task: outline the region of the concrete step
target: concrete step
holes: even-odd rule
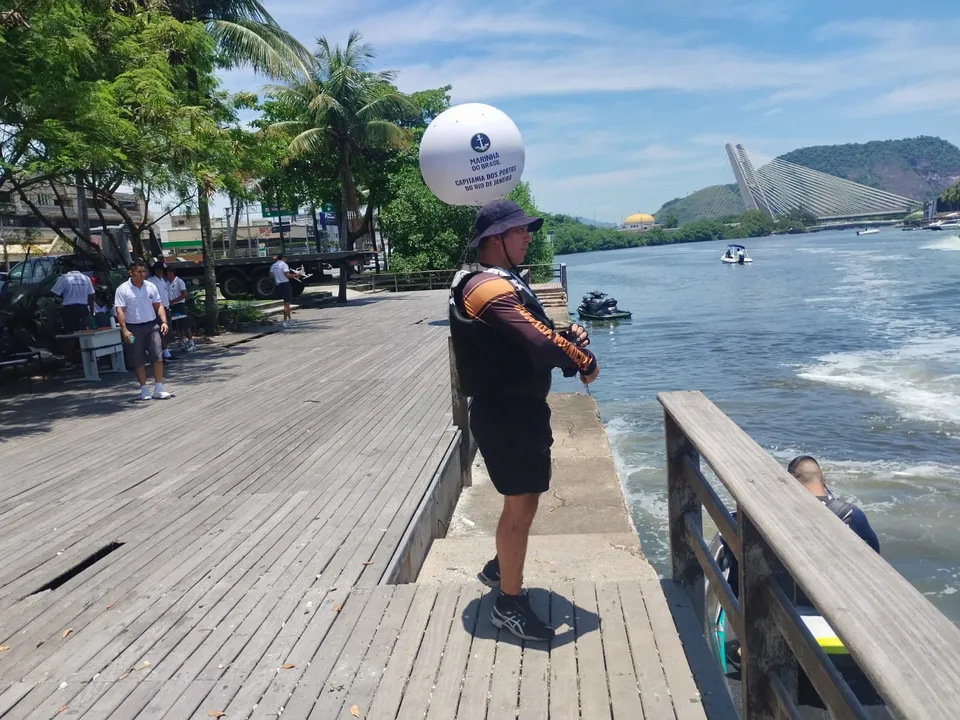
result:
[[[271,318],[283,315],[283,303],[281,302],[275,307],[261,308],[261,310],[267,318]],[[299,306],[295,304],[291,304],[291,312],[296,312],[299,308]]]
[[[643,578],[657,580],[656,572],[643,556],[636,533],[621,533],[617,534],[530,535],[524,571],[525,584],[546,587],[556,583],[581,581],[600,582]],[[483,537],[451,537],[433,540],[429,554],[417,578],[417,583],[446,583],[469,582],[496,553],[494,534]]]

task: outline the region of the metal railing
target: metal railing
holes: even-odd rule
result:
[[[673,578],[684,586],[706,634],[714,620],[705,616],[705,578],[715,592],[742,647],[743,718],[800,718],[797,708],[798,668],[802,668],[834,719],[867,718],[868,713],[805,625],[793,601],[799,588],[828,623],[889,708],[904,718],[956,718],[960,708],[960,630],[878,555],[807,491],[730,419],[699,392],[670,392],[657,395],[665,413],[670,546]],[[739,566],[739,595],[735,595],[703,537],[703,508],[710,514]],[[701,471],[701,458],[708,463],[736,503],[736,521]]]
[[[456,269],[411,272],[407,273],[393,273],[385,272],[379,273],[367,272],[351,277],[350,286],[355,290],[372,292],[383,291],[391,292],[436,290],[449,288],[457,271]],[[554,281],[560,283],[566,292],[566,264],[556,263],[549,265],[533,265],[520,267],[521,272],[529,270],[534,282],[549,282]]]

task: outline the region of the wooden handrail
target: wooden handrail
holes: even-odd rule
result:
[[[706,461],[737,503],[736,543],[729,543],[740,559],[740,619],[731,622],[743,645],[744,715],[747,719],[770,716],[791,717],[795,709],[797,659],[831,711],[839,718],[863,717],[865,712],[805,627],[793,607],[794,585],[802,590],[827,621],[888,706],[905,718],[956,718],[960,713],[960,629],[808,492],[735,423],[699,392],[670,392],[657,395],[665,411],[671,550],[674,578],[685,585],[696,610],[702,611],[704,567],[711,576],[715,568],[703,563],[702,514],[703,505],[729,534],[732,527],[715,491],[705,491],[698,461]],[[731,598],[721,588],[720,598],[730,615]]]

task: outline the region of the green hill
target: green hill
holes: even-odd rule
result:
[[[655,217],[662,223],[668,214],[674,215],[681,225],[698,219],[737,215],[744,211],[744,205],[736,184],[709,186],[682,198],[676,198],[666,203],[655,213]]]
[[[800,148],[780,156],[780,159],[886,191],[919,200],[928,200],[940,195],[945,189],[960,179],[960,149],[948,142],[936,137],[922,136],[914,138]],[[744,210],[736,184],[705,187],[689,196],[668,201],[655,215],[660,219],[667,213],[673,213],[682,224],[699,218],[738,214]]]
[[[960,178],[960,149],[948,142],[936,137],[922,136],[907,139],[802,148],[780,156],[783,160],[879,189],[919,200],[933,199]]]

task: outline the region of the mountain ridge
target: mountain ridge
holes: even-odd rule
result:
[[[803,147],[781,155],[779,159],[875,188],[919,200],[933,199],[960,179],[960,148],[936,136],[919,136],[911,138]],[[667,201],[654,215],[662,220],[661,214],[672,213],[681,223],[689,222],[705,215],[732,215],[744,211],[736,184],[709,186],[684,197]]]

